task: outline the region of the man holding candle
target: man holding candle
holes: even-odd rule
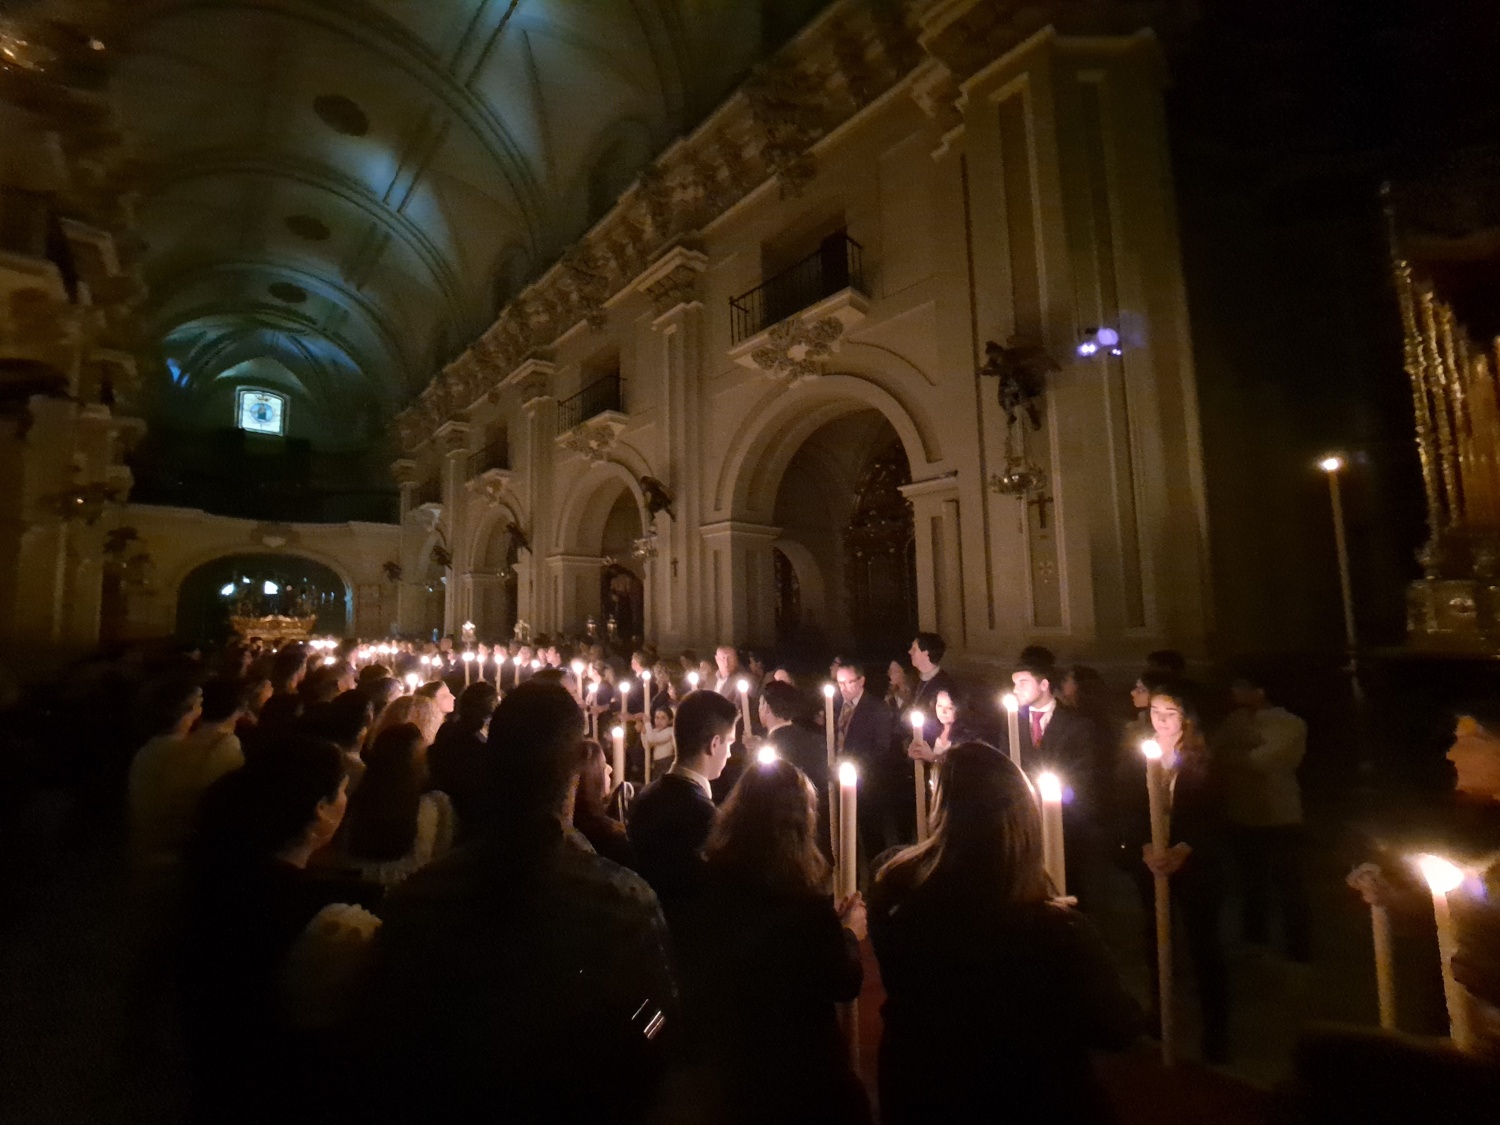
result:
[[[702,876],[702,849],[717,810],[712,797],[712,782],[725,770],[739,714],[735,703],[712,691],[695,691],[686,696],[678,707],[673,726],[677,754],[669,771],[642,790],[631,807],[628,833],[638,859],[638,869],[669,911],[699,888]]]
[[[835,721],[835,755],[856,761],[860,775],[860,798],[859,835],[869,860],[892,847],[915,839],[915,810],[912,798],[914,770],[905,752],[907,733],[895,729],[896,718],[880,699],[865,690],[866,680],[863,666],[842,658],[833,671],[837,690]]]

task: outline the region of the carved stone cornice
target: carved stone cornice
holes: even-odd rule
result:
[[[404,488],[420,484],[419,467],[416,460],[408,458],[400,458],[392,462],[390,469],[392,477],[399,487]]]
[[[614,412],[607,412],[586,421],[559,435],[555,440],[559,446],[583,457],[591,466],[606,461],[617,440],[627,423],[625,416]]]
[[[440,426],[435,435],[439,449],[448,456],[467,453],[470,426],[466,422],[449,421]]]
[[[683,245],[675,245],[632,281],[631,289],[646,295],[652,302],[654,310],[659,317],[682,305],[696,303],[698,299],[698,280],[709,264],[707,256],[699,251]]]
[[[853,289],[846,289],[809,308],[802,313],[779,322],[737,345],[728,354],[741,366],[760,371],[778,381],[790,384],[821,375],[829,357],[839,351],[849,329],[865,319],[869,301]]]

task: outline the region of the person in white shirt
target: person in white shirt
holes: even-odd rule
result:
[[[1297,770],[1306,755],[1307,727],[1302,719],[1268,701],[1264,685],[1256,677],[1245,675],[1235,680],[1231,689],[1234,708],[1214,741],[1214,751],[1226,781],[1226,808],[1231,843],[1244,902],[1242,921],[1244,939],[1253,944],[1268,945],[1271,899],[1278,899],[1288,958],[1302,963],[1310,959],[1310,927],[1303,869],[1304,839],[1302,805]]]
[[[716,673],[713,686],[715,692],[738,704],[737,681],[743,677],[737,650],[732,645],[720,645],[715,652]]]

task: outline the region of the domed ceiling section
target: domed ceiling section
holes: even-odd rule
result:
[[[221,428],[222,378],[238,379],[250,360],[265,359],[288,371],[324,445],[354,447],[373,442],[391,413],[491,322],[502,302],[549,264],[603,212],[651,157],[709,112],[757,62],[823,5],[803,0],[131,0],[115,33],[117,98],[139,158],[139,219],[152,298],[151,326],[164,360],[154,414],[171,427]]]

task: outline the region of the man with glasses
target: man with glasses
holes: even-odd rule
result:
[[[913,829],[905,821],[914,819],[912,765],[895,741],[895,717],[881,698],[867,691],[863,665],[842,659],[835,665],[834,674],[839,695],[835,717],[836,747],[837,755],[855,760],[860,770],[859,835],[868,862],[888,848],[910,841]]]

